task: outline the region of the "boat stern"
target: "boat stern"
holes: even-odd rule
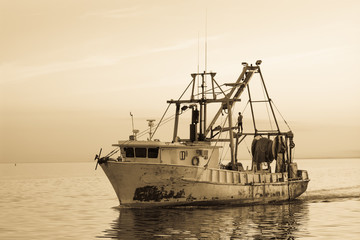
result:
[[[308,184],[310,180],[308,174],[309,173],[305,170],[297,170],[296,178],[290,179],[289,180],[289,200],[294,199],[298,197],[302,194],[307,190]]]

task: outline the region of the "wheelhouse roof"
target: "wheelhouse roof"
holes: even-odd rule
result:
[[[164,148],[178,148],[185,149],[183,148],[196,149],[204,148],[208,149],[217,148],[222,148],[222,146],[212,146],[210,143],[206,142],[197,142],[185,143],[179,142],[173,143],[169,142],[151,141],[118,141],[118,143],[116,144],[112,144],[112,146],[119,147],[138,147],[157,148],[155,147]]]

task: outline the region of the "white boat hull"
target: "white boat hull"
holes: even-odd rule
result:
[[[218,169],[210,169],[202,167],[164,164],[123,162],[108,161],[100,165],[109,179],[118,197],[121,206],[126,207],[150,207],[165,206],[188,205],[213,205],[232,204],[236,205],[259,204],[271,202],[284,201],[294,199],[306,191],[309,180],[306,171],[298,170],[298,178],[289,180],[286,173],[257,173],[246,171],[242,172]]]

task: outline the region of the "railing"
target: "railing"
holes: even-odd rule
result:
[[[214,183],[223,184],[233,184],[248,185],[266,183],[277,183],[284,182],[288,181],[288,173],[259,173],[246,171],[242,172],[238,172],[226,170],[218,169],[206,169],[201,175],[198,181]]]

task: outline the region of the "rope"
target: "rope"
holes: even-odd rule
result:
[[[168,105],[168,106],[165,111],[156,127],[151,137],[152,138],[155,134],[162,121],[168,110],[171,104],[170,102]]]
[[[160,127],[164,125],[170,121],[173,120],[173,119],[175,115],[174,113],[173,115],[167,118],[161,122],[161,125],[159,122],[158,126],[159,125],[158,127]],[[149,129],[147,129],[143,131],[138,134],[137,137],[139,137],[139,138],[149,133]],[[129,141],[124,141],[126,142],[122,143],[124,145],[129,143],[130,141],[131,143],[131,140],[127,140]],[[181,113],[178,114],[180,115],[188,110],[187,108],[186,110],[185,110]]]
[[[243,113],[247,107],[250,101],[249,99],[248,101],[244,108],[242,112]]]
[[[225,158],[225,157],[230,148],[229,145],[226,149],[226,151],[224,155],[224,160]],[[219,162],[219,165],[223,164],[222,163],[223,158],[221,158]]]
[[[224,148],[222,151],[220,155],[220,158],[219,165],[222,164],[222,159],[223,161],[226,155],[229,150],[229,145],[226,149],[225,155],[224,153],[223,155],[224,151]],[[244,112],[249,104],[250,100],[249,102],[248,100],[245,106],[242,111],[242,113]],[[226,135],[225,138],[227,138],[228,131],[227,133],[226,131]],[[227,119],[226,117],[225,121]],[[250,153],[249,149],[248,150]]]
[[[153,137],[155,134],[159,126],[161,126],[161,123],[169,108],[171,104],[172,103],[169,103],[166,109],[159,122],[157,125],[156,130],[155,128],[154,132],[151,137]],[[190,86],[194,81],[193,79],[191,82],[190,80],[190,82],[186,88],[178,99],[178,101],[179,101],[188,89]],[[171,117],[175,116],[175,114],[171,116]],[[183,113],[181,112],[179,115],[180,115]],[[140,133],[139,136],[141,135],[142,136]]]
[[[161,119],[157,125],[157,126],[152,136],[152,138],[159,127],[165,124],[172,119],[175,115],[175,114],[164,120],[164,121],[162,124],[163,119],[165,116],[171,104],[170,102],[164,113]],[[149,133],[149,129],[145,129],[145,130],[137,134],[139,135],[136,136],[141,137]],[[181,95],[178,100],[180,100],[185,93],[193,82],[194,81],[191,81]],[[124,145],[130,142],[130,140],[127,141],[123,143]],[[179,115],[186,111],[186,110],[182,112]]]
[[[120,150],[121,149],[115,149],[113,150],[104,157],[106,158],[107,157],[111,157],[112,156]]]
[[[196,178],[198,182],[199,180],[202,176],[207,168],[213,154],[214,150],[217,145],[218,141],[216,141],[214,147],[213,145],[212,151],[207,162],[204,166],[205,167],[201,169],[201,173],[200,174],[196,174],[197,176]],[[228,119],[228,114],[222,126],[222,128],[223,128],[226,122],[227,117]],[[218,140],[219,140],[220,136],[222,132],[222,129],[218,135]],[[196,182],[192,183],[195,184],[195,183]]]
[[[178,100],[179,101],[185,93],[190,86],[193,82],[193,79],[192,82],[191,80],[189,84],[181,95]]]
[[[272,131],[273,129],[272,122],[270,116],[268,104],[265,103],[267,112],[270,125],[271,129]],[[262,83],[261,87],[262,85],[263,96],[264,94],[264,99],[266,99],[266,96],[264,86]]]
[[[252,159],[252,156],[248,146],[245,139],[244,138],[244,142],[247,148],[249,154]]]
[[[172,120],[174,119],[175,115],[174,113],[173,115],[172,115],[164,120],[163,121],[159,126],[160,127]],[[149,132],[149,129],[144,130],[143,132],[139,133],[139,137],[141,137],[145,135]],[[188,110],[187,108],[186,110],[185,110],[178,114],[180,115]]]
[[[278,109],[274,102],[271,100],[270,100],[273,104],[275,107],[277,111],[280,115],[285,123],[289,129],[291,131],[292,131],[289,125],[285,119],[282,115],[280,111]]]
[[[207,162],[204,166],[205,166],[205,169],[208,168],[208,165],[210,161],[213,154],[214,150],[217,145],[219,141],[218,141],[220,137],[222,132],[223,132],[222,130],[225,125],[226,121],[228,117],[228,114],[227,117],[226,117],[221,129],[220,133],[218,135],[217,141],[215,143],[212,149],[212,151],[209,158]]]
[[[218,86],[215,87],[205,91],[205,94],[210,94],[211,92],[212,91],[219,88]],[[230,88],[222,91],[224,92],[224,93],[229,91],[232,89]],[[193,96],[197,97],[200,96],[200,93],[198,93]],[[221,87],[225,85],[226,84],[221,84],[223,85],[220,85],[220,90],[222,90]],[[216,95],[221,95],[222,93],[223,92],[219,93]]]
[[[220,160],[219,164],[221,164],[224,156],[224,159],[228,151],[229,147],[228,145],[226,149],[225,155],[223,154],[224,152],[225,147],[223,148],[220,156]],[[227,138],[228,132],[226,132],[225,138]]]
[[[225,123],[226,123],[229,116],[228,114],[227,116],[226,116],[221,129],[220,133],[218,135],[217,141],[216,141],[211,153],[211,154],[207,162],[204,166],[205,166],[205,170],[208,166],[209,162],[211,159],[212,153],[213,155],[214,150],[217,145],[219,141],[218,141],[222,132],[223,132],[222,130],[225,125]],[[235,106],[235,104],[231,106],[232,111],[231,111],[232,113]],[[228,130],[231,131],[232,131],[232,129]],[[231,115],[230,117],[232,117]]]

